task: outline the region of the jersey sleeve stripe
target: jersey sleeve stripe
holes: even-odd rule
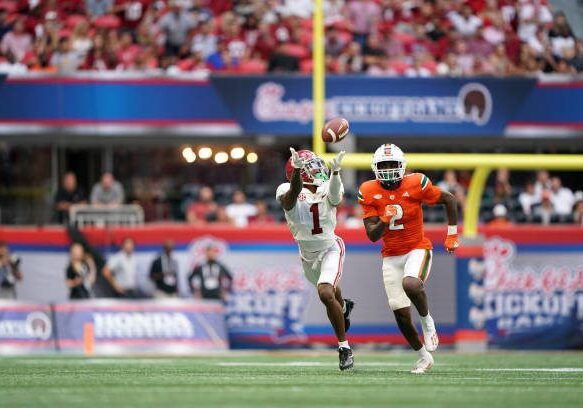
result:
[[[363,197],[361,191],[359,190],[357,194],[357,199],[362,201],[363,199]]]
[[[428,183],[429,179],[428,180],[427,176],[423,175],[421,181],[421,186],[422,190],[425,189]]]

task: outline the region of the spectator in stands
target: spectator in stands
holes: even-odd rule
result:
[[[571,54],[565,57],[569,65],[573,67],[577,72],[583,72],[583,40],[580,39],[576,39],[576,44]]]
[[[110,11],[121,19],[121,24],[124,29],[130,29],[133,33],[143,20],[147,12],[149,6],[152,1],[150,0],[117,0]]]
[[[233,277],[228,269],[221,263],[217,261],[219,253],[218,249],[210,244],[206,249],[205,253],[206,259],[202,264],[195,266],[188,279],[189,285],[191,289],[192,293],[195,298],[221,300],[226,301],[228,296],[231,291]]]
[[[218,206],[217,209],[217,215],[216,222],[220,224],[231,224],[233,223],[231,219],[230,219],[224,206]]]
[[[59,40],[59,46],[56,52],[51,56],[50,65],[56,68],[59,73],[69,74],[77,71],[84,61],[84,55],[73,50],[71,43],[71,39],[68,37],[64,37]]]
[[[257,214],[257,210],[255,206],[247,202],[245,194],[240,190],[238,190],[233,193],[232,199],[232,203],[226,206],[226,213],[229,218],[233,224],[237,227],[246,227],[249,222],[249,218]]]
[[[313,4],[313,0],[284,0],[281,8],[282,13],[286,16],[296,16],[302,18],[310,18],[312,12]]]
[[[1,53],[7,56],[11,56],[16,62],[20,62],[28,52],[32,51],[33,45],[33,38],[25,29],[25,22],[24,18],[18,18],[15,23],[13,29],[4,35],[0,44],[0,53]]]
[[[552,14],[549,8],[539,0],[521,0],[521,3],[517,9],[518,13],[518,36],[523,41],[528,41],[528,39],[534,35],[539,25],[545,25],[550,23],[554,20]]]
[[[342,54],[338,58],[338,73],[344,73],[348,74],[353,73],[359,73],[363,71],[364,67],[364,60],[361,51],[361,45],[357,42],[351,42],[346,48]]]
[[[182,49],[186,42],[189,33],[196,25],[196,21],[190,12],[181,6],[181,2],[177,0],[171,0],[169,12],[162,17],[159,23],[160,29],[166,34],[165,51],[167,55],[176,56],[180,55],[183,51]]]
[[[93,46],[89,51],[81,68],[83,69],[99,71],[105,71],[113,69],[117,66],[117,58],[115,53],[109,45],[106,42],[104,35],[100,34],[96,34],[93,40]]]
[[[217,221],[217,216],[218,206],[214,199],[214,192],[209,186],[203,186],[198,193],[198,201],[190,205],[187,210],[186,218],[189,223],[200,223]]]
[[[382,47],[380,42],[380,38],[376,33],[368,35],[365,45],[363,49],[364,66],[364,70],[368,72],[373,72],[370,70],[375,68],[381,70],[384,68],[383,64],[385,60],[386,55],[385,51]]]
[[[257,225],[258,224],[271,224],[275,222],[273,215],[269,213],[269,211],[266,202],[262,200],[260,200],[255,203],[256,210],[256,214],[249,218],[249,224]]]
[[[134,240],[129,237],[125,237],[121,244],[121,250],[110,257],[103,269],[103,275],[109,283],[117,296],[123,298],[135,299],[146,297],[139,287],[138,278],[138,274],[136,257],[134,251],[135,247]]]
[[[93,46],[93,42],[89,34],[89,26],[86,20],[82,20],[76,24],[71,40],[71,50],[78,55],[81,60],[83,60]]]
[[[529,218],[532,214],[532,210],[534,206],[540,203],[540,196],[536,194],[535,181],[529,180],[525,185],[524,191],[520,193],[518,199],[522,209],[523,213]]]
[[[457,180],[456,172],[453,170],[448,170],[444,172],[443,179],[438,183],[438,187],[453,194],[457,199],[463,209],[465,203],[465,190]]]
[[[369,34],[377,32],[377,28],[381,17],[381,8],[374,0],[350,0],[346,6],[345,12],[348,24],[354,36],[354,40],[364,47]]]
[[[155,286],[154,296],[157,298],[163,298],[178,297],[178,292],[177,280],[178,274],[178,262],[173,256],[174,243],[170,240],[165,240],[162,253],[152,262],[150,269],[150,278]]]
[[[346,47],[350,38],[346,36],[333,24],[326,32],[326,45],[325,47],[326,55],[336,58],[340,56]]]
[[[574,223],[579,225],[583,225],[583,193],[582,193],[576,202],[574,206],[573,219]]]
[[[488,222],[488,226],[502,227],[507,226],[512,224],[508,217],[508,211],[506,207],[502,204],[496,204],[493,209],[493,219]]]
[[[551,188],[550,190],[551,194],[550,199],[553,205],[554,210],[558,215],[563,216],[572,215],[573,207],[575,203],[575,198],[573,192],[568,188],[562,186],[562,182],[560,178],[555,176],[551,178]]]
[[[345,0],[324,0],[323,8],[324,10],[325,24],[330,25],[336,22],[340,22],[344,20],[344,15],[343,15],[345,7]]]
[[[2,8],[1,4],[0,6],[0,41],[2,40],[5,35],[6,34],[12,30],[12,26],[8,21],[8,13],[6,9]]]
[[[218,37],[214,29],[214,23],[211,19],[201,25],[197,31],[197,33],[192,37],[190,50],[194,53],[199,53],[201,57],[205,60],[216,52],[218,48]]]
[[[546,170],[539,170],[536,174],[535,189],[535,193],[539,199],[542,198],[542,191],[550,189],[551,185],[549,172]]]
[[[55,220],[59,223],[68,223],[69,210],[72,205],[77,204],[83,204],[87,202],[84,190],[78,185],[76,175],[72,172],[67,172],[63,177],[61,186],[58,190],[55,197]]]
[[[448,16],[453,25],[458,33],[465,37],[471,37],[475,35],[478,29],[483,23],[481,19],[477,16],[473,14],[471,7],[467,3],[461,7],[461,12],[455,11],[450,12]]]
[[[542,223],[544,225],[549,225],[551,222],[555,213],[555,211],[551,199],[551,192],[548,190],[543,190],[541,194],[541,203],[534,207],[533,211],[534,217],[534,221]]]
[[[93,297],[93,287],[96,277],[96,269],[94,260],[89,254],[85,252],[83,246],[79,243],[73,243],[70,248],[70,260],[66,270],[66,284],[70,291],[69,296],[70,299],[85,299]]]
[[[20,268],[21,260],[18,256],[12,255],[6,242],[0,242],[0,300],[13,300],[17,298],[16,287],[17,282],[22,281],[23,275]]]
[[[109,14],[113,11],[114,0],[85,0],[86,11],[89,16],[93,18]]]
[[[499,169],[496,174],[496,179],[494,189],[493,204],[503,204],[507,208],[511,208],[512,204],[512,187],[509,180],[509,171],[506,169]]]
[[[551,29],[549,31],[548,36],[550,40],[553,55],[559,58],[564,58],[570,51],[574,51],[576,46],[575,37],[564,13],[562,12],[557,12],[554,17]]]
[[[115,180],[112,174],[108,172],[103,174],[100,182],[94,185],[91,192],[90,201],[92,205],[106,206],[113,207],[121,205],[124,203],[124,190],[121,184]]]

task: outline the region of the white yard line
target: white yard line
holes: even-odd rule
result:
[[[497,371],[520,372],[558,372],[567,373],[572,372],[576,373],[579,372],[583,372],[583,368],[562,367],[560,368],[478,368],[474,370],[479,371]]]
[[[258,367],[326,367],[337,366],[337,363],[333,362],[321,362],[301,361],[296,362],[283,362],[279,363],[275,362],[222,362],[210,363],[218,366],[237,367],[255,366]],[[413,364],[411,363],[394,363],[388,362],[384,363],[374,362],[366,362],[360,363],[356,362],[354,366],[363,367],[373,367],[396,366],[408,366]]]

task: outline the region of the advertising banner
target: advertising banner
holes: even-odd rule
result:
[[[567,246],[563,250],[558,246],[550,250],[521,248],[510,240],[498,237],[494,237],[485,242],[483,262],[473,259],[466,263],[467,271],[463,275],[467,278],[458,282],[468,296],[457,296],[461,313],[460,325],[478,330],[486,329],[489,343],[493,347],[526,349],[539,348],[552,349],[583,348],[583,258],[579,252],[572,251]]]
[[[68,132],[86,131],[91,133],[120,134],[168,129],[177,135],[192,134],[233,136],[239,133],[239,128],[207,81],[193,79],[138,77],[92,77],[76,76],[72,77],[10,77],[0,88],[0,100],[11,102],[0,104],[0,133],[21,132],[37,132],[56,127]]]
[[[34,133],[58,130],[87,137],[97,134],[112,135],[149,135],[165,132],[174,136],[202,135],[233,136],[264,134],[283,136],[306,136],[311,134],[312,103],[311,98],[311,77],[303,75],[218,76],[186,77],[109,74],[83,73],[68,77],[36,76],[11,76],[3,83],[0,77],[0,100],[9,100],[10,104],[0,104],[0,135],[6,139],[20,133]],[[344,115],[351,123],[351,128],[356,136],[491,136],[534,137],[573,136],[583,134],[583,113],[575,107],[583,105],[583,83],[572,78],[543,77],[539,79],[471,77],[461,78],[416,78],[363,76],[328,76],[326,83],[326,117]]]
[[[39,353],[37,352],[53,351],[55,348],[54,330],[50,306],[41,304],[9,301],[0,301],[0,354]]]
[[[343,116],[350,121],[352,131],[358,135],[476,135],[503,135],[505,129],[536,83],[534,79],[525,78],[507,79],[483,78],[434,78],[412,79],[357,76],[330,76],[326,82],[326,117]],[[277,129],[278,134],[309,134],[311,130],[312,107],[311,94],[311,82],[309,78],[297,76],[243,77],[213,76],[212,81],[223,101],[244,130],[249,133],[269,133]]]
[[[228,343],[224,320],[224,310],[222,304],[212,301],[165,300],[139,301],[99,300],[64,303],[54,305],[58,348],[63,351],[83,352],[87,341],[91,341],[96,354],[150,353],[177,354],[213,350],[223,350],[228,348]],[[87,328],[89,324],[92,339],[87,339]]]
[[[67,262],[67,238],[63,228],[0,228],[0,235],[21,258],[25,278],[17,287],[20,300],[55,302],[57,340],[63,350],[80,350],[83,346],[83,329],[87,323],[93,324],[96,351],[120,350],[122,346],[160,351],[169,340],[178,351],[180,344],[192,350],[203,342],[214,348],[213,338],[194,314],[202,313],[210,322],[222,315],[227,327],[223,339],[229,339],[232,348],[276,348],[335,343],[335,337],[314,287],[303,277],[297,247],[285,226],[279,225],[241,229],[222,226],[193,227],[188,225],[147,225],[138,228],[88,229],[86,235],[107,257],[117,250],[115,245],[128,235],[135,239],[140,288],[146,292],[153,290],[148,277],[150,264],[161,251],[161,237],[174,240],[180,296],[184,299],[174,305],[147,300],[143,310],[139,303],[125,302],[119,307],[106,300],[68,303],[64,275]],[[456,258],[443,250],[444,226],[428,226],[426,236],[435,244],[431,274],[426,285],[431,308],[442,344],[453,344],[460,329],[473,336],[478,332],[487,334],[490,345],[495,347],[546,348],[581,347],[583,318],[583,229],[571,226],[523,226],[479,229],[487,239],[485,247],[479,246],[474,253],[463,247]],[[339,229],[337,233],[346,243],[346,258],[341,282],[342,294],[356,301],[349,338],[352,343],[379,343],[404,344],[388,305],[382,281],[380,247],[369,241],[362,229]],[[210,244],[219,249],[218,259],[233,276],[232,290],[224,300],[224,315],[200,309],[192,298],[188,278],[194,266],[204,261],[205,250]],[[158,329],[156,324],[169,321],[170,332]],[[16,318],[5,315],[7,320],[27,321],[25,313]],[[149,335],[159,336],[159,343],[148,340]],[[4,329],[1,333],[14,333],[13,329]],[[25,332],[21,322],[19,332]]]

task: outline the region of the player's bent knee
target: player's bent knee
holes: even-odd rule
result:
[[[400,309],[393,310],[395,317],[396,320],[398,324],[407,324],[412,323],[410,313],[407,308],[398,308]]]
[[[423,291],[423,284],[419,279],[407,276],[403,279],[402,284],[404,290],[407,294],[408,296],[415,295]]]
[[[326,304],[326,305],[330,303],[335,301],[335,295],[334,288],[332,285],[328,284],[320,284],[318,287],[318,294],[322,303]]]

